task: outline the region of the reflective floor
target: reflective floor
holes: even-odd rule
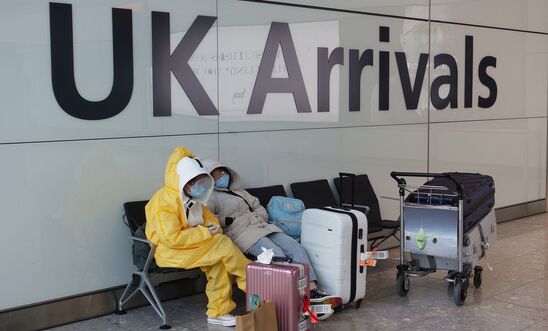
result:
[[[457,307],[453,302],[452,291],[448,291],[448,285],[441,280],[445,272],[435,273],[423,278],[411,280],[411,288],[407,297],[401,298],[395,292],[395,266],[397,262],[398,250],[390,251],[392,260],[379,262],[378,266],[367,270],[367,294],[360,308],[348,307],[316,325],[316,330],[395,330],[400,329],[423,330],[548,330],[548,214],[542,214],[498,225],[498,240],[489,250],[487,261],[493,270],[484,267],[482,289],[475,289],[471,284],[464,307]],[[60,327],[53,330],[158,330],[161,321],[150,306],[132,310],[122,316],[110,315]],[[206,297],[202,294],[163,303],[170,319],[173,330],[235,330],[231,328],[207,326],[205,314]],[[239,307],[243,306],[244,298],[241,292],[235,292]]]

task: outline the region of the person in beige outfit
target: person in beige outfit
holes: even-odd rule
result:
[[[312,303],[330,303],[334,308],[342,302],[340,297],[331,296],[316,287],[317,278],[304,247],[294,239],[287,235],[275,225],[268,222],[268,215],[266,209],[260,205],[259,200],[242,188],[239,174],[233,169],[213,160],[203,159],[204,166],[214,179],[214,190],[207,203],[208,208],[217,216],[225,234],[246,254],[256,256],[262,253],[262,247],[273,250],[275,257],[286,257],[296,262],[309,264],[310,268],[310,286],[311,290],[310,297]]]

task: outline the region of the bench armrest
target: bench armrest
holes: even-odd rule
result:
[[[142,242],[147,243],[152,246],[155,244],[152,244],[149,240],[140,238],[133,236],[129,236],[127,237],[133,240]]]

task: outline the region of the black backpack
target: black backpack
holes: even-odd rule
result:
[[[133,264],[141,271],[143,270],[151,248],[149,244],[141,241],[134,240],[132,246],[132,250]],[[146,223],[137,228],[133,235],[134,236],[141,239],[147,239],[145,233]],[[149,267],[149,271],[157,268],[157,266],[154,259],[153,259]]]

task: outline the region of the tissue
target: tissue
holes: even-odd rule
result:
[[[263,253],[262,253],[257,256],[257,262],[265,264],[271,264],[272,259],[274,255],[274,253],[272,249],[267,249],[263,247],[261,247]]]

